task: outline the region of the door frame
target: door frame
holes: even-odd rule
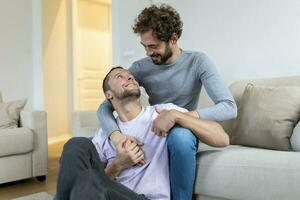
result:
[[[77,24],[78,14],[77,16],[78,11],[78,7],[77,6],[78,0],[69,0],[70,4],[71,11],[70,15],[71,19],[71,44],[69,45],[70,49],[71,49],[70,54],[71,59],[70,64],[72,70],[71,75],[72,73],[71,84],[71,91],[72,89],[71,98],[72,112],[76,111],[79,107],[78,96],[79,95],[77,89],[78,84],[77,80],[78,76],[78,60],[77,62],[78,57],[77,56],[79,45],[77,41],[78,33]],[[111,35],[111,40],[112,40],[112,0],[84,0],[87,1],[93,2],[105,5],[110,7],[109,13],[109,17],[110,25],[109,27]],[[112,47],[111,49],[111,59],[112,57]],[[111,45],[112,45],[112,41],[111,41]]]

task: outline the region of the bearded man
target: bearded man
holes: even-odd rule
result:
[[[60,161],[60,166],[57,187],[57,200],[75,200],[79,199],[96,200],[137,200],[141,199],[160,200],[170,200],[171,196],[170,192],[168,150],[166,137],[156,135],[152,130],[152,125],[157,116],[162,115],[170,120],[164,124],[168,127],[172,127],[177,124],[193,131],[197,137],[211,146],[223,147],[229,144],[229,138],[220,125],[213,121],[196,118],[191,115],[187,110],[170,103],[144,107],[140,103],[140,92],[139,85],[132,75],[126,70],[121,67],[117,67],[112,69],[105,78],[103,84],[103,90],[108,101],[110,101],[119,116],[115,119],[122,132],[127,135],[114,147],[108,137],[100,132],[94,137],[92,141],[86,138],[72,138],[65,144]],[[144,144],[140,147],[128,137],[135,137]],[[143,161],[143,165],[139,164]]]

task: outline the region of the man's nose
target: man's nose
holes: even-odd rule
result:
[[[148,56],[152,56],[153,55],[153,51],[149,49],[146,48],[146,55]]]
[[[131,76],[130,74],[128,77],[128,80],[132,80],[133,78],[132,74]]]

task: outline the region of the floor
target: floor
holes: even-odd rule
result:
[[[39,192],[46,192],[52,195],[55,193],[56,189],[56,181],[58,170],[58,164],[60,156],[62,151],[63,145],[66,142],[64,141],[48,145],[48,172],[47,176],[46,181],[40,182],[33,178],[4,184],[0,184],[0,200],[5,200],[19,197]]]

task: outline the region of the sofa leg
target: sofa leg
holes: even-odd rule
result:
[[[37,176],[36,179],[41,182],[46,180],[46,176],[45,175],[43,176]]]

